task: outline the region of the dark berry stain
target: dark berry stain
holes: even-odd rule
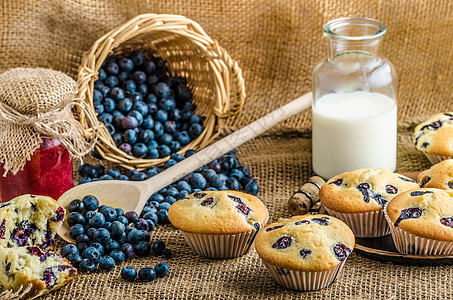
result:
[[[428,142],[424,142],[422,145],[423,148],[427,148],[429,145],[429,143]]]
[[[312,250],[308,249],[302,249],[301,251],[300,249],[300,254],[304,260],[306,257],[306,256],[310,255],[312,252]]]
[[[65,210],[61,207],[59,207],[56,212],[55,218],[54,216],[52,219],[52,221],[58,222],[63,220],[65,215]]]
[[[402,220],[418,218],[422,215],[423,211],[422,209],[417,207],[413,207],[413,208],[404,209],[402,210],[400,215],[395,223],[395,227],[396,225],[397,227]]]
[[[22,222],[18,224],[11,234],[11,239],[16,242],[17,246],[24,246],[28,241],[29,236],[36,230],[36,226],[30,226],[27,221],[22,221]]]
[[[344,179],[337,179],[337,180],[330,182],[329,183],[329,184],[333,184],[339,186],[342,184],[343,180]]]
[[[267,232],[271,231],[284,227],[284,225],[277,225],[279,226],[275,226],[267,228],[266,231]]]
[[[39,257],[41,262],[44,262],[47,258],[48,257],[53,255],[49,252],[43,252],[40,248],[36,247],[27,247],[28,252],[31,254]]]
[[[236,207],[237,210],[246,216],[248,216],[250,212],[250,208],[246,205],[243,203],[239,203]]]
[[[1,239],[5,239],[6,237],[5,238],[6,230],[6,221],[4,218],[0,226],[0,237]]]
[[[205,193],[197,192],[193,194],[194,197],[200,199],[206,196],[207,194]]]
[[[384,198],[383,198],[381,194],[374,194],[373,192],[372,199],[374,200],[382,207],[386,206],[385,205],[388,201]]]
[[[214,202],[214,198],[212,197],[210,197],[202,201],[201,206],[208,206],[213,204]]]
[[[422,187],[422,188],[426,186],[426,185],[430,180],[432,178],[428,177],[426,178],[422,181],[422,182],[420,186]]]
[[[410,196],[416,197],[414,196],[420,196],[425,194],[434,193],[431,191],[414,191],[410,193]]]
[[[12,203],[7,202],[5,203],[0,203],[0,208],[2,208],[10,205]]]
[[[229,198],[234,201],[238,203],[242,203],[241,199],[237,197],[230,195],[228,195]]]
[[[319,218],[313,218],[312,220],[313,222],[318,224],[322,226],[327,226],[329,223],[329,218],[327,217],[323,217]]]
[[[440,221],[442,224],[448,227],[449,227],[453,228],[453,217],[445,217],[447,218],[442,218]]]
[[[398,190],[397,188],[391,185],[387,185],[386,184],[385,189],[388,194],[397,194]]]
[[[303,220],[295,222],[295,225],[310,224],[310,221],[308,220]]]
[[[346,246],[346,245],[341,243],[337,243],[333,248],[333,251],[335,255],[339,261],[344,261],[348,256],[351,252],[351,249]]]
[[[362,183],[358,185],[357,188],[362,194],[366,203],[369,203],[370,199],[369,193],[370,185],[367,183]]]
[[[447,186],[451,189],[453,189],[453,179],[451,182],[450,180],[447,184]]]
[[[11,263],[8,263],[5,268],[5,272],[6,272],[8,276],[9,274],[9,272],[11,268]]]
[[[408,178],[402,177],[399,176],[400,179],[407,182],[416,183],[416,181]]]
[[[291,246],[292,242],[292,237],[288,236],[282,236],[284,237],[280,237],[272,246],[272,248],[281,249],[285,249]]]

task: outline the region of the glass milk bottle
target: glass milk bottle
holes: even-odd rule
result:
[[[358,18],[342,18],[328,22],[323,28],[324,35],[327,39],[328,59],[316,66],[313,72],[313,104],[312,108],[313,126],[312,134],[313,166],[315,173],[325,178],[330,178],[341,173],[361,168],[385,168],[393,172],[396,167],[397,119],[397,107],[396,103],[397,85],[396,73],[392,64],[380,55],[381,43],[386,31],[386,26],[380,22],[372,19]]]

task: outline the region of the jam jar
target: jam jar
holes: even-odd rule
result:
[[[73,177],[73,169],[72,160],[69,153],[65,147],[61,144],[59,140],[53,139],[43,138],[40,148],[35,151],[29,160],[25,165],[23,169],[14,174],[9,171],[6,175],[2,165],[0,165],[0,198],[2,202],[8,201],[17,196],[24,194],[32,194],[49,196],[55,199],[57,199],[66,191],[74,186]]]

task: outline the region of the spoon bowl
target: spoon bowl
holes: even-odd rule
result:
[[[153,177],[144,181],[135,181],[109,180],[92,182],[79,185],[65,192],[58,200],[61,206],[67,210],[69,204],[72,200],[81,199],[87,195],[93,195],[98,199],[101,205],[107,205],[116,208],[122,208],[125,212],[130,211],[136,211],[139,215],[151,195],[188,174],[261,134],[280,122],[302,111],[311,106],[312,98],[311,93],[307,93],[283,106],[209,146]],[[69,235],[69,231],[70,227],[65,216],[63,224],[59,230],[58,235],[68,242],[75,242]]]

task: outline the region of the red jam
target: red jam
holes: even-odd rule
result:
[[[14,175],[10,172],[4,177],[4,170],[2,165],[0,165],[0,196],[1,202],[6,202],[19,195],[26,194],[45,195],[57,199],[66,191],[74,186],[73,181],[73,169],[71,157],[65,147],[57,140],[44,139],[40,149],[37,149],[33,154],[30,161],[27,161],[23,170]]]

